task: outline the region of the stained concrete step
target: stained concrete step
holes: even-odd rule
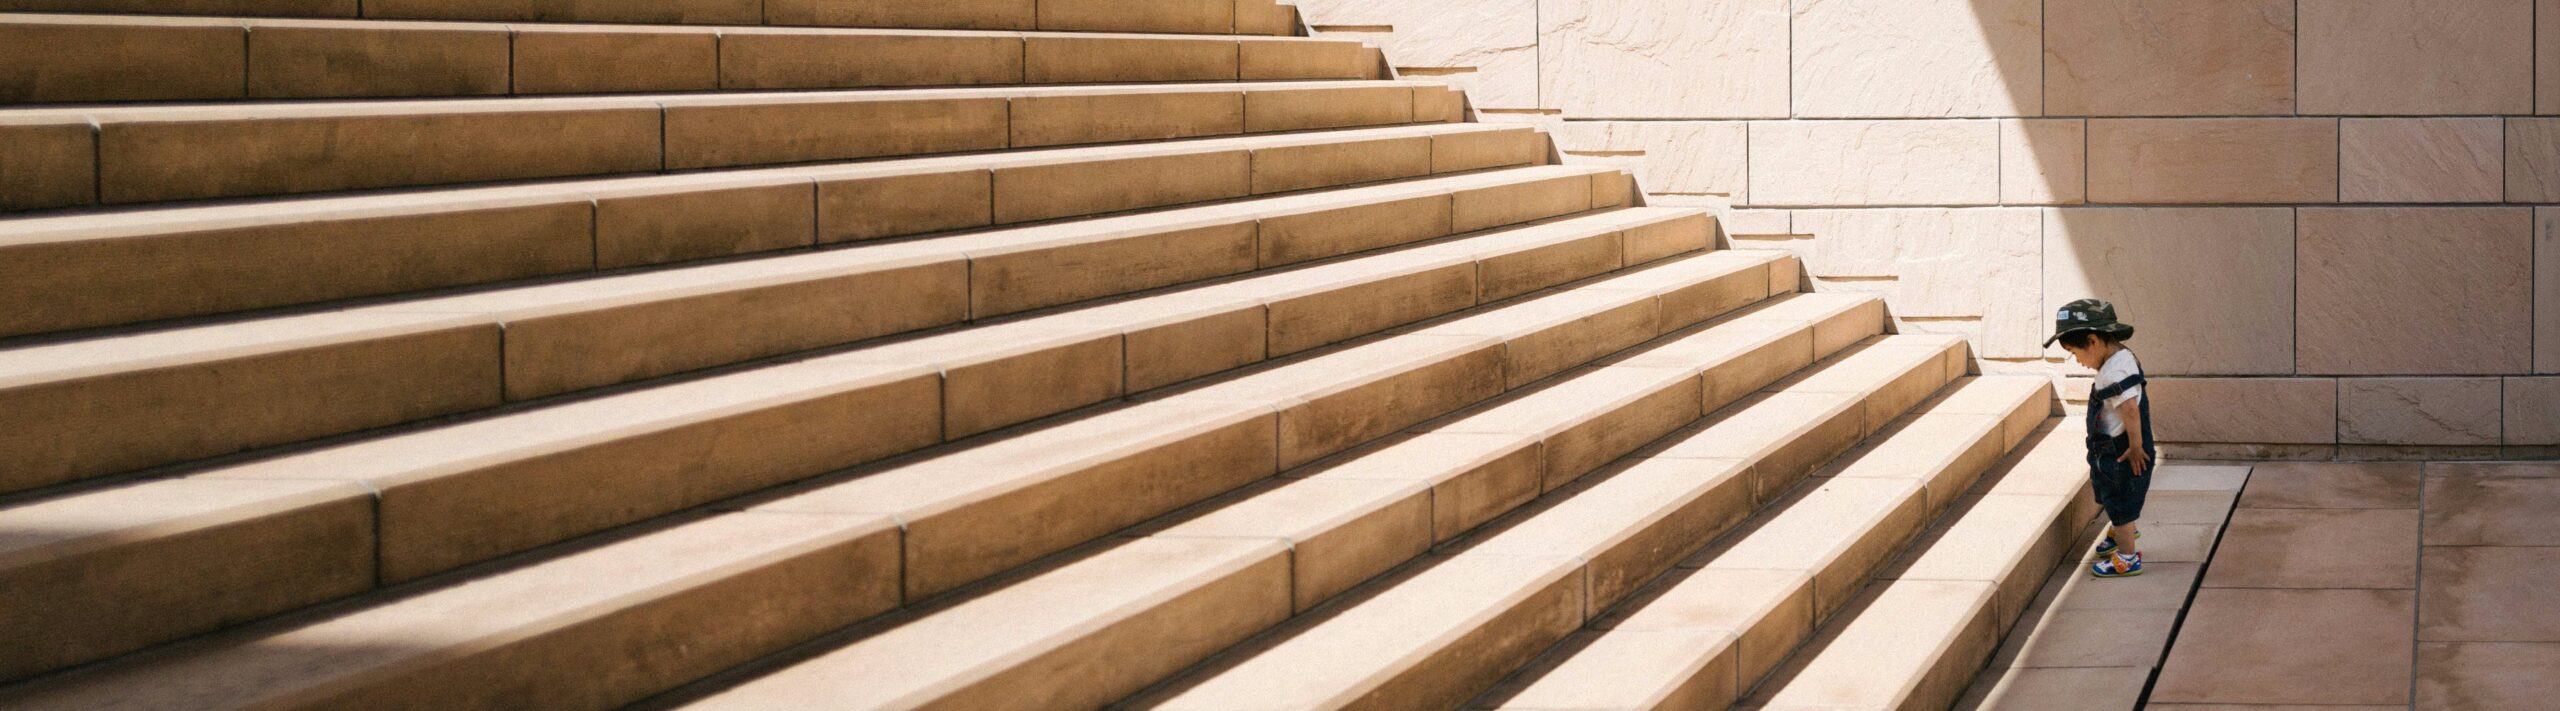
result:
[[[482,706],[499,703],[585,708],[618,705],[798,641],[760,632],[841,626],[880,607],[871,592],[884,586],[911,603],[1503,393],[1502,376],[1532,343],[1589,351],[1609,344],[1538,337],[1570,326],[1534,308],[1543,301],[1605,291],[1632,302],[1661,302],[1688,290],[1769,284],[1768,266],[1791,256],[1710,254],[1651,267],[1630,283],[1594,280],[1479,313],[1518,315],[1509,332],[1498,336],[1392,335],[975,446],[882,465],[813,484],[709,521],[800,521],[796,536],[862,541],[863,555],[813,549],[813,555],[756,560],[780,571],[769,577],[733,575],[764,549],[667,552],[636,541],[696,540],[704,526],[688,524],[597,544],[521,570],[545,571],[522,583],[511,570],[309,621],[222,635],[3,693],[0,706],[35,708],[116,706],[227,707],[282,700],[362,706],[393,698],[422,707]],[[604,492],[602,478],[553,472],[547,482],[520,473],[479,503],[450,499],[407,505],[389,488],[380,506],[385,565],[400,565],[397,535],[440,536],[426,550],[455,550],[453,536],[510,536],[555,524]],[[402,510],[461,511],[508,501],[536,505],[488,524],[409,519]],[[699,485],[727,467],[711,463],[614,493],[642,496]],[[488,625],[454,626],[443,614],[488,606],[509,608]],[[627,664],[627,654],[598,651],[641,646],[661,651],[665,664]],[[549,572],[610,570],[646,566],[653,574],[634,579]],[[1684,289],[1655,288],[1663,269],[1693,275]],[[416,488],[451,490],[459,477],[407,481]],[[689,600],[707,587],[726,591],[702,608]],[[362,647],[370,654],[311,653],[334,644]],[[838,605],[822,613],[805,611],[812,597]],[[742,629],[729,616],[775,617]],[[614,672],[566,673],[593,664],[617,667]],[[1689,325],[1665,322],[1646,329],[1656,334]],[[823,359],[808,367],[841,367],[848,359]],[[887,555],[871,553],[874,539],[887,541]],[[38,600],[80,597],[58,589]],[[292,557],[269,546],[258,558]],[[605,502],[616,509],[646,502]]]
[[[594,179],[492,188],[439,189],[395,195],[296,199],[0,221],[0,337],[191,316],[852,242],[1543,163],[1549,146],[1544,135],[1522,126],[1436,124],[1118,146],[1067,148],[692,175]]]
[[[1346,597],[1339,609],[1320,611],[1180,678],[1134,705],[1168,709],[1319,708],[1374,705],[1450,709],[1475,696],[1706,541],[1749,515],[1765,486],[1796,480],[1882,424],[1869,414],[1897,412],[1960,374],[1965,351],[1962,339],[1939,336],[1888,336],[1873,339],[1667,438],[1583,483],[1553,493],[1540,505],[1472,536],[1457,548]]]
[[[0,14],[0,104],[147,101],[467,96],[1106,83],[1377,79],[1378,67],[1360,43],[1312,38],[747,27],[519,24],[341,20],[245,19],[148,16]]]
[[[1282,35],[1295,34],[1298,22],[1294,7],[1263,0],[934,0],[623,0],[596,3],[576,0],[137,0],[0,0],[0,11],[161,14],[278,17],[406,19],[530,22],[653,23],[732,25],[752,24],[992,30],[1040,30]]]
[[[506,403],[1257,270],[1300,260],[1409,243],[1608,207],[1626,176],[1603,168],[1548,166],[1143,214],[413,300],[366,307],[0,350],[0,493],[496,406]],[[1704,224],[1690,224],[1687,234],[1640,229],[1667,213],[1649,210],[1583,223],[1642,232],[1632,249],[1589,249],[1565,267],[1586,275],[1703,246]],[[1414,305],[1451,309],[1476,304],[1475,292],[1435,291]],[[952,428],[958,437],[1052,412]],[[1271,352],[1294,353],[1313,332],[1292,331]]]
[[[1880,574],[1876,584],[1766,681],[1746,703],[1766,709],[1862,709],[1949,708],[1995,651],[2056,564],[2074,552],[2089,511],[2077,503],[2085,499],[2086,466],[2075,456],[2081,446],[2076,430],[2056,426],[2035,436],[2028,450],[2016,452],[1977,495],[1968,496],[1906,554]]]
[[[1567,481],[1699,416],[1704,398],[1715,392],[1753,390],[1824,355],[1812,352],[1817,330],[1870,334],[1882,328],[1880,304],[1870,298],[1835,295],[1782,296],[1777,302],[1638,346],[1662,355],[1657,364],[1584,366],[1536,387],[1222,497],[1129,534],[1131,541],[690,703],[705,708],[911,707],[1026,708],[1096,707],[1124,696],[1398,565],[1540,494],[1543,483]],[[1753,292],[1724,293],[1717,301],[1728,304]]]
[[[1043,416],[1159,387],[1707,246],[1709,224],[1695,212],[1649,208],[1596,214],[1248,279],[919,338],[839,355],[553,406],[8,508],[0,523],[0,615],[46,644],[18,646],[0,660],[0,679],[24,676],[356,592],[942,442],[953,424]],[[1399,383],[1454,378],[1504,360],[1485,339],[1451,336],[1387,342],[1365,349],[1392,360],[1293,369],[1243,380],[1275,389],[1234,411],[1187,394],[1168,423],[1143,410],[1077,426],[1136,428],[1086,445],[1123,445],[1221,413],[1248,412],[1312,382],[1337,382],[1340,390],[1288,408],[1293,437],[1327,436],[1327,420],[1434,405],[1434,391],[1407,393]],[[1779,273],[1792,289],[1793,260],[1737,252],[1619,278],[1617,289],[1658,289],[1677,321],[1716,288],[1778,281],[1750,269]],[[1660,283],[1668,274],[1704,281],[1684,288]],[[1037,462],[1045,450],[1011,454]]]
[[[1870,572],[1913,535],[1934,510],[1973,504],[1961,494],[2049,418],[2054,403],[2049,382],[2035,377],[1985,377],[1960,380],[1768,507],[1732,536],[1692,558],[1684,567],[1704,567],[1653,582],[1586,630],[1575,633],[1531,666],[1475,703],[1477,707],[1515,709],[1587,709],[1722,708],[1732,704],[1810,635],[1816,624],[1863,587]],[[1932,560],[1923,576],[1972,576],[1976,569]],[[2027,522],[2032,529],[2053,521],[2049,515]]]
[[[1291,82],[826,91],[809,92],[193,105],[0,110],[0,147],[27,164],[0,176],[0,210],[141,203],[718,168],[1447,121],[1456,114],[1457,93],[1439,84],[1393,81]]]

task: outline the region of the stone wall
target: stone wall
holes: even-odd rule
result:
[[[1989,371],[2079,372],[2039,343],[2054,308],[2083,295],[2109,297],[2143,332],[2135,344],[2156,377],[2160,432],[2188,453],[2315,458],[2533,456],[2559,454],[2560,354],[2560,209],[2534,205],[2560,200],[2560,0],[1297,0],[1320,33],[1373,39],[1404,74],[1463,85],[1483,120],[1539,123],[1554,133],[1568,160],[1625,164],[1638,171],[1653,203],[1715,206],[1736,246],[1789,248],[1805,255],[1818,289],[1884,293],[1908,330],[1966,333]]]

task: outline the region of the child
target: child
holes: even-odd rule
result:
[[[2122,344],[2133,336],[2136,329],[2117,320],[2111,303],[2085,298],[2064,306],[2057,315],[2056,334],[2046,342],[2047,347],[2059,340],[2078,363],[2097,372],[2086,417],[2088,458],[2095,497],[2111,523],[2095,552],[2100,558],[2090,566],[2092,575],[2103,578],[2135,576],[2142,573],[2138,521],[2148,489],[2151,464],[2157,455],[2156,444],[2148,427],[2149,409],[2141,367],[2133,352]]]

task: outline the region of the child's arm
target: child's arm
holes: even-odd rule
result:
[[[2130,444],[2125,454],[2119,457],[2119,461],[2127,462],[2135,476],[2142,476],[2148,472],[2149,454],[2143,446],[2146,423],[2140,414],[2140,397],[2129,397],[2117,406],[2118,413],[2126,425],[2126,431]]]

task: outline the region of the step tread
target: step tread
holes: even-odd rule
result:
[[[1478,542],[1405,580],[1377,587],[1375,596],[1353,602],[1336,614],[1222,670],[1162,701],[1163,708],[1235,708],[1239,705],[1325,706],[1375,693],[1398,675],[1410,672],[1440,650],[1535,597],[1544,596],[1560,580],[1579,577],[1597,553],[1665,515],[1691,497],[1733,485],[1753,459],[1703,462],[1670,458],[1639,459],[1615,476],[1591,483],[1507,529],[1493,532]],[[1876,347],[1835,357],[1833,365],[1891,361],[1934,367],[1938,356],[1918,348]],[[1801,411],[1770,410],[1748,402],[1710,418],[1713,422],[1804,417]],[[1566,596],[1573,626],[1579,626],[1589,609],[1609,602],[1583,599],[1586,590],[1575,584]],[[1936,337],[1879,337],[1879,345],[1914,338],[1936,343]],[[1854,372],[1874,374],[1876,369],[1857,367]],[[1884,377],[1874,384],[1880,389],[1892,378]],[[1710,475],[1700,476],[1699,466],[1710,467]]]
[[[1933,402],[1922,404],[1745,523],[1735,536],[1708,546],[1685,563],[1700,570],[1651,584],[1652,590],[1603,615],[1595,630],[1578,633],[1579,644],[1561,644],[1546,668],[1525,672],[1499,706],[1518,709],[1647,707],[1677,697],[1716,707],[1731,703],[1809,634],[1818,618],[1817,580],[1840,577],[1834,565],[1899,511],[1914,508],[1921,491],[1948,477],[1942,472],[1989,465],[1961,463],[1956,454],[1975,448],[1977,440],[2001,441],[2005,418],[1962,412],[1995,407],[2004,398],[2011,409],[2044,412],[2035,396],[2051,397],[2043,378],[1983,377],[1954,381]],[[1888,478],[1849,476],[1851,470],[1871,471],[1888,466],[1906,471]],[[1970,488],[1970,474],[1951,477]],[[1864,570],[1851,570],[1854,579],[1864,581]]]
[[[866,704],[920,703],[961,693],[971,685],[1010,670],[1043,651],[1060,649],[1104,628],[1156,610],[1161,604],[1223,580],[1221,576],[1183,576],[1119,580],[1107,588],[1045,583],[1046,575],[895,629],[726,692],[705,705],[767,705],[811,698],[863,699]],[[1318,537],[1426,489],[1427,482],[1357,479],[1380,473],[1412,477],[1425,468],[1425,457],[1447,453],[1434,447],[1433,434],[1461,427],[1469,418],[1454,414],[1455,421],[1414,428],[1420,436],[1352,451],[1335,462],[1314,464],[1315,473],[1284,472],[1283,477],[1305,477],[1268,483],[1204,504],[1215,508],[1203,517],[1155,526],[1142,540],[1224,540],[1238,555],[1267,556],[1258,549],[1245,554],[1244,542],[1269,545]],[[1504,399],[1585,402],[1596,388],[1659,388],[1660,382],[1610,382],[1603,372],[1592,372]],[[1152,548],[1107,551],[1060,569],[1057,576],[1075,580],[1108,580],[1116,577],[1099,571],[1139,569],[1156,554]],[[1024,634],[1024,616],[1037,616],[1036,630],[1073,630],[1071,635]],[[1511,448],[1537,444],[1536,432],[1503,438]],[[1101,611],[1083,597],[1097,595],[1119,604]],[[1599,411],[1557,416],[1561,420],[1594,421]],[[1692,377],[1717,365],[1702,361],[1685,370]],[[1460,470],[1434,465],[1438,475],[1456,475]],[[1617,368],[1647,372],[1681,369]],[[1300,542],[1299,557],[1314,554]],[[1301,597],[1300,609],[1315,602]]]
[[[981,446],[875,468],[848,482],[819,484],[807,493],[785,496],[738,513],[713,516],[712,522],[743,516],[862,522],[866,528],[888,520],[905,529],[908,566],[917,560],[914,548],[935,515],[1060,474],[1060,468],[1082,466],[1148,446],[1134,440],[1150,436],[1155,443],[1178,437],[1169,429],[1212,427],[1288,404],[1282,401],[1241,399],[1213,388],[1203,388],[1055,426],[1033,430]],[[1499,339],[1418,336],[1407,334],[1331,352],[1306,361],[1245,375],[1243,381],[1278,372],[1297,379],[1304,393],[1338,388],[1344,379],[1377,378],[1376,371],[1398,367],[1380,354],[1390,349],[1410,351],[1416,360],[1498,345]],[[105,676],[156,675],[170,669],[191,669],[200,657],[241,658],[251,667],[277,663],[270,656],[292,654],[267,642],[267,637],[245,632],[224,634],[180,659],[128,667],[116,664]],[[614,565],[656,564],[669,554],[632,552],[637,546],[617,542],[571,554],[562,560],[615,559]],[[404,600],[351,612],[337,620],[408,619],[415,604]],[[523,601],[548,599],[532,590],[515,590],[511,600],[534,611],[516,611],[521,619],[556,619],[547,605],[523,605]],[[1020,564],[1047,551],[1009,558],[995,569]],[[735,568],[705,564],[668,567],[681,571]],[[672,534],[688,525],[643,535],[638,541]],[[894,516],[859,514],[837,516],[855,510],[895,512]],[[484,632],[489,635],[513,635],[516,628]],[[278,692],[287,685],[280,682],[261,691]],[[502,573],[482,580],[507,580],[512,573]],[[727,554],[705,551],[697,557],[720,557]],[[350,623],[356,629],[377,629],[365,623]],[[305,683],[324,683],[325,679],[302,678]]]
[[[1357,40],[1304,36],[1254,35],[1209,35],[1186,33],[1102,31],[1026,30],[748,25],[486,21],[448,21],[387,18],[317,18],[124,14],[88,14],[35,11],[0,10],[0,24],[53,24],[66,25],[216,27],[256,26],[431,30],[502,29],[525,32],[666,33],[699,34],[732,33],[846,36],[1010,37],[1141,39],[1339,44],[1361,44]]]

